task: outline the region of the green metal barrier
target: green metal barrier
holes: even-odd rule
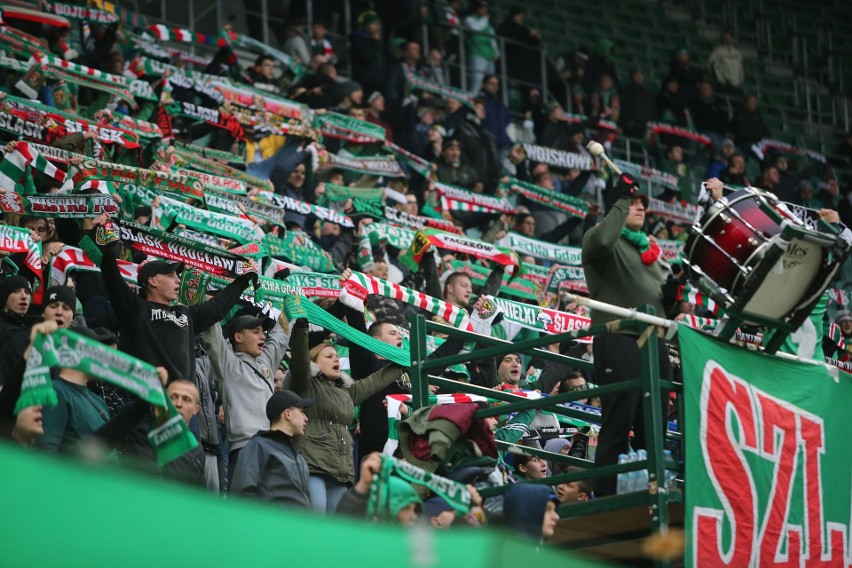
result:
[[[641,388],[644,408],[647,460],[597,467],[591,461],[498,441],[500,449],[518,447],[528,454],[584,468],[583,472],[564,473],[547,478],[532,480],[528,483],[553,485],[648,469],[648,490],[607,497],[583,503],[563,505],[558,509],[562,518],[648,505],[653,532],[666,531],[669,523],[668,504],[682,501],[681,491],[669,492],[665,486],[666,468],[660,391],[682,391],[682,385],[659,378],[658,336],[663,337],[662,328],[634,320],[619,320],[557,335],[550,335],[523,341],[513,342],[487,337],[428,321],[423,315],[416,315],[411,322],[411,373],[414,409],[428,405],[429,385],[438,385],[443,391],[474,394],[498,400],[504,404],[478,410],[474,418],[483,418],[534,409],[588,421],[598,421],[599,416],[577,409],[560,407],[560,403]],[[587,368],[593,367],[592,363],[536,348],[571,339],[596,336],[613,331],[631,331],[638,334],[637,340],[640,344],[641,364],[634,380],[536,399],[530,399],[509,393],[429,375],[430,370],[445,368],[450,365],[511,353],[531,352],[541,358]],[[428,360],[426,356],[426,336],[428,331],[436,331],[488,346],[469,353]],[[498,495],[507,490],[509,485],[481,490],[482,497]],[[680,432],[670,432],[672,439],[682,439]],[[682,413],[679,417],[679,431],[683,429]],[[653,309],[648,306],[646,313],[653,315]]]

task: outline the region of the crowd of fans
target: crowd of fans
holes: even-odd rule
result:
[[[3,434],[34,450],[74,455],[94,446],[119,456],[121,463],[218,492],[326,513],[386,518],[407,526],[421,517],[437,528],[502,521],[535,541],[554,535],[557,506],[595,498],[590,479],[550,486],[526,482],[583,469],[521,451],[523,445],[588,461],[594,454],[597,425],[559,422],[552,413],[529,411],[480,420],[472,415],[486,401],[411,407],[409,369],[386,351],[407,347],[408,319],[423,307],[374,290],[359,309],[343,298],[357,271],[440,300],[448,310],[428,315],[440,324],[455,325],[450,313],[488,320],[478,331],[508,340],[540,333],[493,317],[493,297],[506,297],[514,268],[544,269],[544,280],[526,280],[535,293],[522,301],[586,318],[583,307],[543,291],[558,261],[522,251],[509,262],[434,243],[418,251],[417,238],[439,232],[497,245],[514,235],[570,250],[608,209],[602,198],[611,182],[584,148],[590,138],[610,144],[615,136],[645,137],[652,124],[674,125],[651,141],[658,169],[677,178],[677,186],[651,186],[658,201],[684,207],[695,200],[694,178],[766,188],[787,202],[834,211],[849,225],[850,194],[827,163],[759,145],[770,137],[730,34],[724,33],[707,66],[695,66],[684,48],[675,52],[659,93],[649,92],[641,69],[619,78],[617,46],[603,37],[591,53],[579,49],[560,58],[561,76],[569,88],[573,115],[540,88],[522,87],[521,121],[503,103],[495,33],[530,47],[506,53],[510,78],[533,84],[539,34],[525,25],[525,11],[516,8],[495,28],[487,2],[452,2],[424,11],[421,18],[465,27],[469,93],[458,88],[457,45],[446,25],[430,26],[430,51],[423,53],[420,25],[387,32],[389,15],[366,9],[345,41],[331,40],[328,23],[315,18],[308,34],[296,19],[279,37],[282,52],[225,31],[222,43],[118,14],[71,5],[33,17],[26,7],[6,10],[0,35],[2,86],[0,138],[5,144],[0,178],[5,225],[0,302],[0,412]],[[79,364],[52,365],[53,401],[21,405],[54,335],[65,345],[64,329],[154,366],[176,414],[198,444],[166,461],[150,435],[160,431],[162,407]],[[533,396],[583,391],[596,380],[588,365],[575,366],[512,354],[443,369],[441,375],[502,392]],[[376,511],[371,486],[392,463],[381,452],[466,485],[473,508],[460,515],[449,498],[391,475],[382,513]],[[259,292],[276,282],[284,289],[303,270],[330,275],[318,288],[336,291],[305,307],[309,294],[286,292],[267,303]],[[646,205],[645,230],[659,239],[682,247],[690,221]],[[844,310],[836,316],[840,341],[826,334],[826,354],[848,360],[846,338],[852,346],[852,316]],[[681,289],[669,297],[675,314],[713,318],[712,308]],[[566,198],[579,214],[510,191],[512,183]],[[36,207],[41,195],[54,208],[62,195],[83,200],[89,215]],[[591,342],[564,342],[547,349],[592,362]],[[471,346],[436,333],[433,357],[456,354]],[[370,225],[399,226],[419,234],[409,247]],[[212,57],[192,56],[180,41],[220,46]],[[515,484],[503,497],[482,500],[476,488]],[[182,238],[182,250],[158,245],[156,228]],[[393,401],[401,400],[398,432],[387,422]],[[241,69],[237,55],[252,46],[256,52],[251,66]],[[532,159],[537,147],[559,151],[558,159]],[[837,151],[837,160],[852,160],[850,136]],[[761,161],[760,178],[748,179],[748,161]],[[568,403],[594,414],[599,400]],[[113,211],[95,210],[98,197],[107,195]],[[222,260],[201,265],[193,262],[206,253]],[[217,271],[235,256],[243,267]],[[319,306],[335,323],[324,322],[311,308]],[[498,451],[494,439],[517,444]],[[339,73],[342,60],[352,73]]]

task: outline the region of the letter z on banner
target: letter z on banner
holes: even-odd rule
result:
[[[850,566],[850,514],[852,507],[852,455],[849,438],[852,427],[852,416],[841,401],[852,401],[852,377],[835,369],[830,373],[825,365],[778,359],[721,343],[682,324],[678,332],[681,346],[684,383],[687,460],[686,501],[687,566]]]

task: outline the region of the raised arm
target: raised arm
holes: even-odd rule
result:
[[[243,292],[250,284],[257,283],[258,279],[257,273],[251,272],[240,276],[223,289],[211,299],[202,303],[189,308],[189,314],[192,319],[196,333],[202,332],[223,319],[237,302]]]
[[[97,246],[91,235],[85,235],[79,245],[95,264],[99,265],[105,288],[114,312],[120,318],[133,318],[136,306],[140,300],[123,279],[116,261],[116,249],[118,245],[117,241],[102,247]],[[105,224],[110,219],[107,214],[103,214],[94,220],[92,224],[94,229]]]
[[[291,378],[291,382],[289,388],[301,396],[305,395],[309,386],[310,376],[310,363],[308,341],[308,336],[309,324],[307,319],[301,318],[294,322],[290,338],[291,354],[290,370]]]
[[[286,320],[279,319],[270,331],[259,359],[265,363],[273,372],[277,369],[282,360],[289,345],[290,336],[282,325]]]
[[[604,257],[612,251],[621,236],[621,232],[625,225],[630,206],[630,198],[619,198],[610,211],[608,211],[602,222],[587,232],[583,239],[582,246],[582,258],[592,260]]]
[[[349,391],[355,405],[360,404],[373,395],[377,393],[404,375],[409,370],[405,367],[392,363],[359,381],[355,381]]]
[[[209,346],[208,353],[214,373],[214,380],[221,381],[226,381],[241,376],[241,363],[234,353],[229,343],[223,336],[221,325],[217,322],[199,335]]]

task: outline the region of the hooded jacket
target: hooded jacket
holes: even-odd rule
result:
[[[320,373],[319,366],[309,360],[308,323],[306,319],[298,319],[293,327],[290,341],[292,356],[290,368],[288,388],[301,396],[315,399],[315,405],[305,410],[309,420],[305,435],[301,441],[301,447],[312,474],[327,475],[342,483],[354,483],[354,463],[351,436],[347,428],[354,418],[354,407],[400,378],[408,369],[393,363],[357,382],[342,372],[338,380],[329,379]]]
[[[282,505],[294,505],[309,509],[311,505],[308,486],[309,480],[308,465],[291,436],[279,431],[272,430],[259,433],[248,442],[239,454],[230,492],[244,497],[272,502]]]
[[[552,500],[557,501],[556,496],[549,486],[520,483],[514,486],[505,493],[503,507],[505,524],[520,536],[526,537],[539,541],[541,536],[544,514],[547,503]]]
[[[280,324],[276,323],[270,331],[260,356],[255,358],[245,352],[235,352],[228,341],[224,338],[220,324],[218,323],[201,334],[202,339],[210,345],[209,352],[214,380],[223,385],[223,393],[225,405],[225,418],[228,440],[232,450],[239,449],[246,445],[252,437],[260,431],[269,429],[270,425],[265,413],[266,404],[274,392],[274,374],[284,356],[289,343],[288,338]]]

